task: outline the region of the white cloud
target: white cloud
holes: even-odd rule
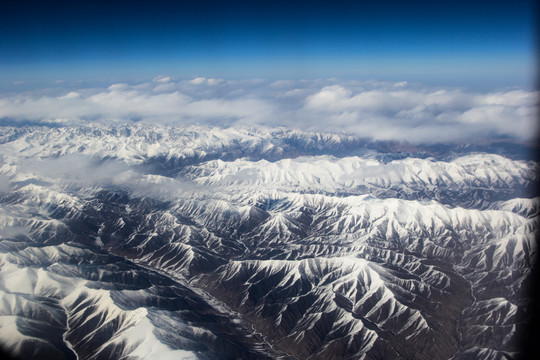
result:
[[[80,96],[80,94],[79,93],[75,91],[72,91],[63,96],[58,97],[58,99],[70,99],[79,98]]]
[[[167,83],[171,81],[171,78],[168,76],[160,75],[153,78],[153,80],[154,82]]]
[[[198,77],[193,79],[189,82],[196,85],[202,84],[206,82],[206,78],[202,77]]]
[[[292,80],[277,80],[268,85],[271,87],[281,89],[288,89],[292,87],[296,83]]]
[[[17,171],[23,177],[39,178],[55,187],[63,189],[71,189],[92,188],[111,185],[129,189],[134,196],[150,196],[164,200],[170,200],[174,196],[185,192],[190,193],[194,191],[211,193],[214,191],[203,185],[189,183],[179,179],[144,173],[141,168],[137,169],[120,160],[100,160],[92,156],[77,154],[69,154],[52,158],[31,159],[26,161],[18,166]],[[11,190],[10,178],[0,174],[0,195]]]
[[[308,97],[306,101],[306,107],[314,109],[342,108],[351,107],[347,105],[348,100],[350,100],[351,92],[343,87],[338,85],[334,85],[325,87],[315,94]]]
[[[67,155],[56,158],[38,159],[28,161],[22,165],[20,171],[29,173],[38,174],[43,179],[54,182],[58,179],[71,184],[82,184],[86,183],[93,184],[125,184],[127,180],[135,175],[134,171],[125,164],[119,161],[111,160],[102,162],[90,157],[82,155]]]
[[[169,92],[174,90],[175,88],[175,84],[173,83],[160,83],[160,84],[155,87],[154,87],[153,91],[156,92]]]
[[[206,81],[208,85],[213,86],[221,84],[224,82],[222,79],[220,79],[208,78],[210,79],[206,79],[208,80]]]
[[[283,80],[272,82],[258,79],[229,81],[202,77],[174,83],[168,76],[157,76],[152,82],[133,85],[122,83],[99,89],[68,89],[63,95],[52,97],[46,93],[30,92],[0,97],[0,117],[25,122],[36,121],[76,123],[80,121],[143,121],[182,125],[196,123],[229,126],[237,124],[275,126],[283,126],[308,130],[352,133],[381,140],[393,139],[424,142],[445,141],[465,141],[477,138],[495,136],[510,136],[522,139],[530,139],[536,135],[537,101],[538,93],[522,90],[499,91],[488,93],[469,92],[459,89],[437,89],[423,88],[417,84],[372,82],[340,82],[336,80]]]
[[[190,79],[190,83],[196,85],[201,85],[206,84],[204,85],[214,86],[219,85],[224,83],[226,82],[222,79],[208,78],[202,77],[198,77],[191,80]]]
[[[355,93],[339,84],[325,87],[305,100],[305,111],[311,113],[311,118],[328,116],[336,126],[343,124],[342,119],[347,119],[346,130],[364,134],[377,139],[393,139],[418,141],[457,140],[483,136],[503,135],[526,139],[536,135],[536,98],[539,94],[522,90],[483,94],[468,93],[460,90],[449,90],[445,89],[433,91],[408,89],[400,89],[407,85],[399,85],[400,90],[372,89]]]

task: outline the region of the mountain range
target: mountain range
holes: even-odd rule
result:
[[[307,132],[282,128],[217,127],[203,126],[176,127],[147,124],[105,125],[89,124],[77,126],[1,126],[0,135],[0,343],[4,351],[18,358],[33,359],[480,359],[520,358],[526,355],[523,345],[534,312],[533,275],[536,265],[539,219],[538,164],[526,146],[509,140],[482,144],[417,144],[371,140],[352,135]]]

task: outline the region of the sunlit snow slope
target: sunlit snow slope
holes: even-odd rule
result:
[[[500,144],[480,146],[450,145],[412,146],[366,140],[349,136],[269,129],[187,127],[181,128],[132,124],[113,127],[93,125],[77,127],[0,127],[0,345],[10,354],[27,359],[497,359],[518,357],[531,309],[530,280],[536,257],[538,222],[538,165],[514,145]]]

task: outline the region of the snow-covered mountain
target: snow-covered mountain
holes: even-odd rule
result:
[[[501,142],[482,146],[450,145],[416,145],[371,141],[351,136],[265,128],[174,127],[134,124],[111,127],[92,125],[73,127],[0,127],[0,343],[7,352],[23,358],[87,359],[193,359],[496,359],[520,356],[523,333],[531,315],[530,278],[536,260],[538,223],[538,165],[518,145]]]

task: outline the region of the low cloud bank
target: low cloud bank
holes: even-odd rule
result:
[[[151,82],[135,84],[114,84],[102,89],[66,88],[59,95],[36,91],[0,97],[0,118],[7,124],[24,124],[33,123],[74,125],[80,122],[120,122],[137,121],[181,125],[201,124],[224,126],[248,125],[281,126],[312,131],[344,132],[380,140],[402,140],[414,142],[462,141],[510,137],[520,140],[531,140],[537,136],[538,92],[519,90],[509,90],[486,93],[478,93],[457,89],[434,89],[404,82],[394,83],[323,80],[284,80],[272,82],[264,80],[230,81],[200,77],[188,80],[176,81],[167,76],[158,76]]]
[[[119,160],[100,160],[96,157],[78,154],[68,154],[59,157],[27,160],[18,165],[17,172],[19,177],[31,179],[30,183],[35,182],[68,192],[72,190],[77,192],[82,189],[117,187],[129,190],[135,196],[150,196],[165,201],[169,200],[183,193],[212,193],[211,189],[203,185],[186,182],[178,178],[170,178],[146,173],[145,169],[131,166]],[[10,176],[0,175],[0,195],[7,193],[13,188],[10,183]],[[19,182],[15,180],[15,188],[19,185],[26,184],[26,181]]]

